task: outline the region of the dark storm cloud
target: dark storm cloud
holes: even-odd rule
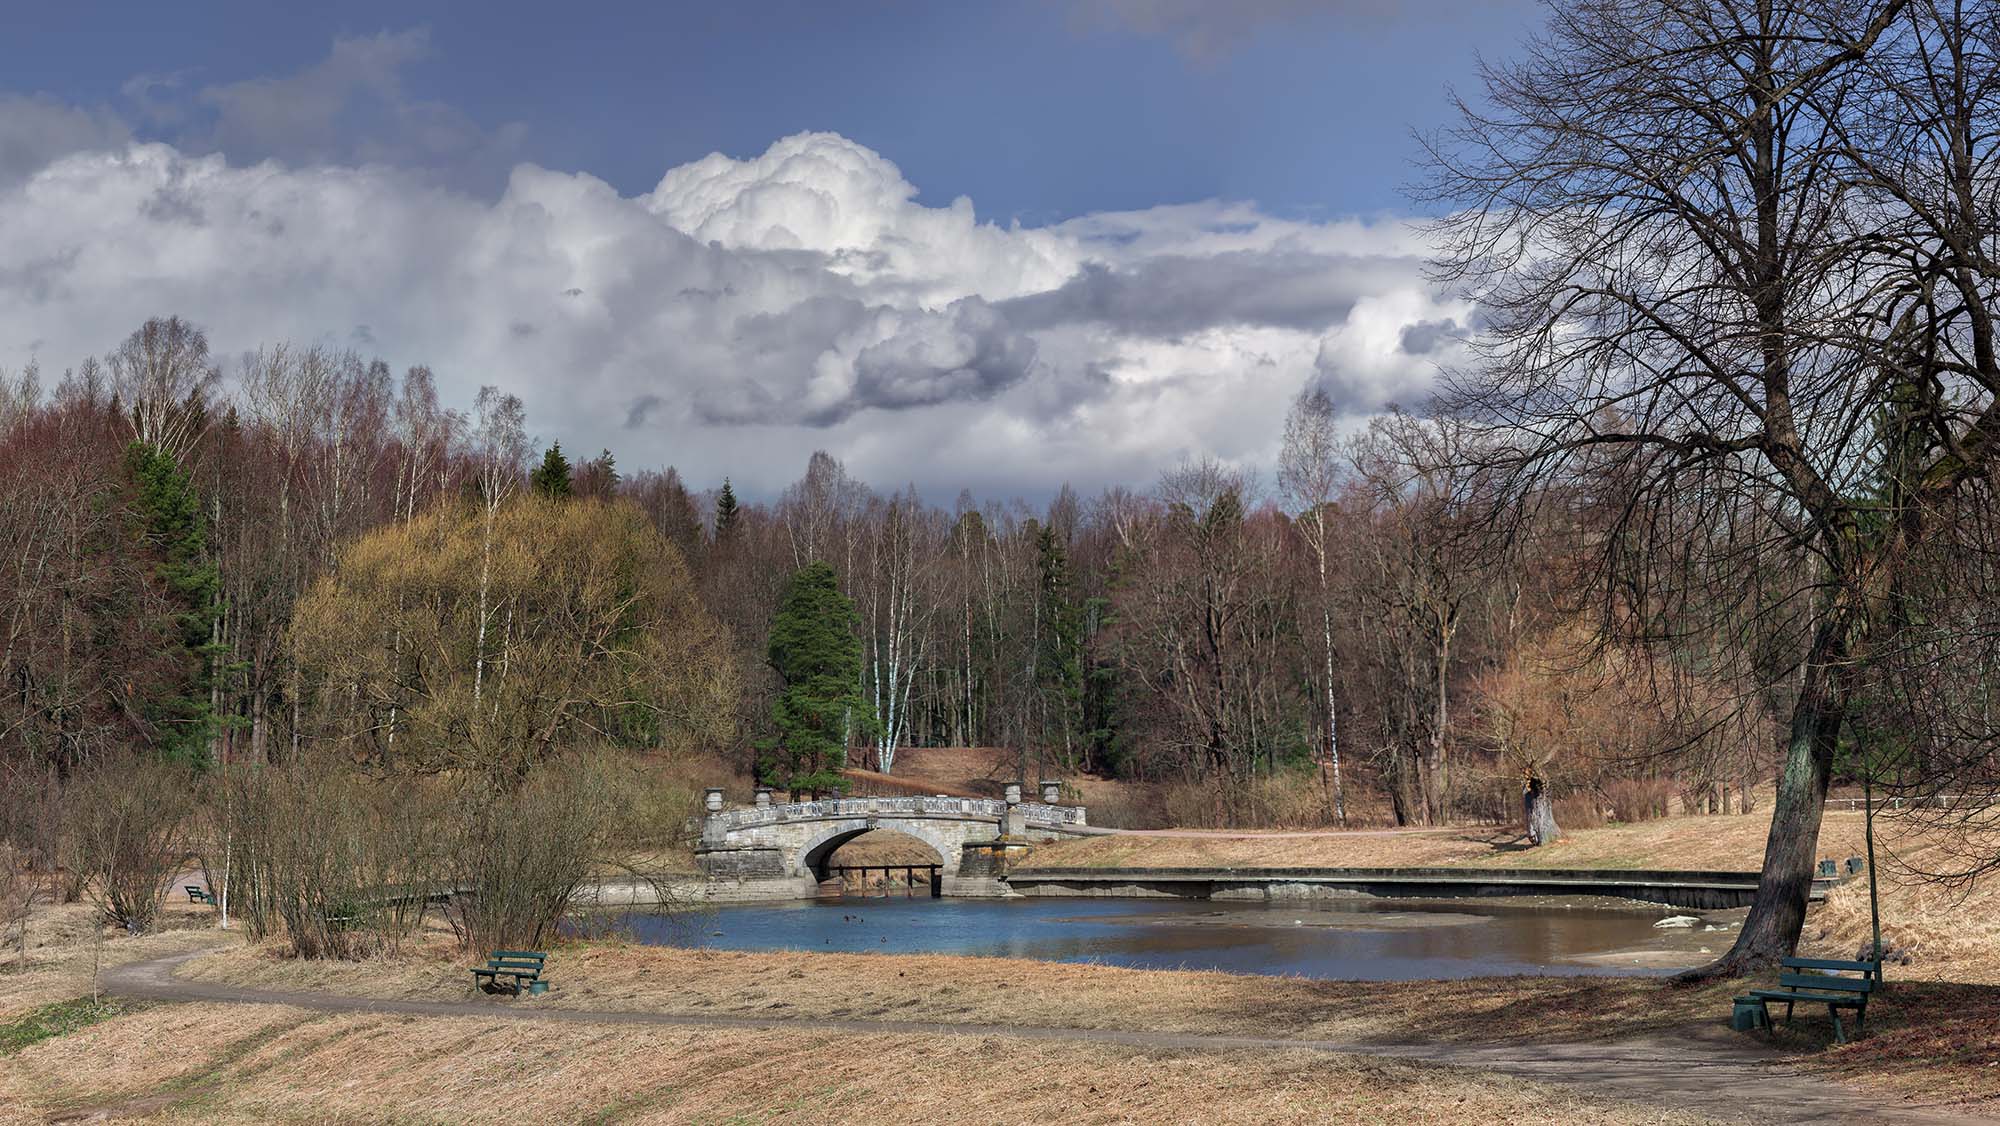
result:
[[[783,311],[739,319],[732,334],[735,354],[757,358],[729,379],[713,384],[695,399],[695,414],[704,422],[732,425],[782,423],[828,428],[867,410],[892,411],[987,399],[1025,379],[1036,364],[1037,349],[1033,339],[1018,331],[998,308],[980,298],[964,298],[937,312],[870,306],[846,297],[821,297],[804,301]],[[816,378],[803,395],[776,393],[771,388],[789,383],[788,372],[812,370]]]
[[[1423,320],[1407,326],[1401,331],[1399,345],[1401,352],[1410,355],[1430,355],[1449,342],[1463,336],[1463,331],[1455,320],[1447,318],[1440,320]]]
[[[652,414],[665,404],[659,396],[648,394],[635,399],[628,410],[623,424],[626,429],[637,429],[645,425]]]
[[[57,158],[76,152],[121,145],[130,139],[130,129],[109,112],[87,110],[41,97],[0,94],[0,189],[19,182]]]
[[[1129,269],[1115,269],[1093,262],[1058,289],[1001,303],[1012,321],[1028,331],[1072,323],[1096,323],[1122,330],[1172,338],[1221,325],[1270,326],[1317,332],[1343,322],[1357,299],[1377,289],[1384,274],[1409,272],[1408,262],[1296,252],[1235,252],[1199,257],[1167,256],[1144,261]]]
[[[1032,339],[1015,331],[998,311],[980,298],[966,298],[952,304],[942,317],[930,315],[887,340],[866,347],[857,355],[855,391],[850,409],[814,422],[836,422],[856,409],[871,408],[892,410],[954,402],[986,399],[1025,378],[1035,362],[1037,348]]]

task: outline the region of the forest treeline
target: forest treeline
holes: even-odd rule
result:
[[[1167,468],[1152,486],[1029,502],[870,487],[823,451],[769,504],[742,501],[726,480],[692,487],[673,469],[623,471],[610,452],[572,461],[555,442],[535,450],[519,401],[488,388],[462,411],[440,402],[430,371],[280,343],[224,366],[196,326],[171,317],[145,323],[104,360],[87,360],[45,386],[38,370],[15,374],[0,401],[0,600],[6,630],[0,748],[15,775],[65,774],[99,756],[140,747],[192,762],[287,762],[325,749],[356,762],[507,770],[580,743],[717,752],[751,768],[782,684],[769,656],[772,620],[795,573],[820,560],[854,604],[861,661],[849,762],[893,775],[901,747],[998,746],[1016,750],[1024,776],[1103,775],[1179,786],[1173,808],[1128,813],[1202,824],[1427,822],[1518,817],[1524,774],[1546,778],[1570,821],[1656,816],[1671,808],[1745,810],[1770,772],[1774,701],[1721,658],[1667,677],[1635,655],[1591,645],[1583,570],[1604,522],[1583,495],[1502,527],[1453,423],[1393,413],[1355,431],[1320,393],[1303,394],[1282,419],[1284,458],[1267,481],[1206,459]]]
[[[159,319],[43,390],[35,373],[16,374],[0,400],[0,559],[5,637],[0,745],[14,776],[61,771],[135,745],[188,761],[286,761],[327,746],[362,764],[465,753],[503,777],[575,742],[715,748],[744,762],[773,732],[772,616],[796,574],[822,562],[853,607],[859,675],[842,727],[855,756],[890,774],[908,745],[989,743],[1017,750],[1023,775],[1093,771],[1178,785],[1181,823],[1523,818],[1539,841],[1550,812],[1582,819],[1746,804],[1772,782],[1771,828],[1755,903],[1729,954],[1701,973],[1743,973],[1792,952],[1804,921],[1827,793],[1841,779],[1893,789],[1961,843],[1947,876],[2000,870],[1991,830],[2000,782],[2000,150],[2000,9],[1927,0],[1582,0],[1552,7],[1542,31],[1453,105],[1453,124],[1423,138],[1434,282],[1475,305],[1431,414],[1384,413],[1356,432],[1310,390],[1270,424],[1284,451],[1268,480],[1207,460],[1164,467],[1157,481],[1032,504],[856,481],[827,453],[769,504],[663,470],[623,474],[610,456],[534,469],[519,402],[489,389],[462,416],[438,401],[430,374],[318,349],[273,345],[222,374],[190,325]],[[573,583],[559,598],[531,579],[541,567]],[[548,673],[583,662],[576,692]]]

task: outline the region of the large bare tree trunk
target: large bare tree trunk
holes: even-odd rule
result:
[[[1448,769],[1446,731],[1448,723],[1448,682],[1450,638],[1447,632],[1440,637],[1437,652],[1434,719],[1431,732],[1423,750],[1421,781],[1425,819],[1427,824],[1441,824],[1446,820],[1448,801]]]
[[[1527,777],[1523,795],[1525,828],[1530,844],[1537,847],[1552,843],[1560,838],[1562,834],[1553,814],[1553,803],[1547,792],[1544,780],[1531,770]]]
[[[1845,640],[1846,622],[1837,618],[1822,624],[1793,711],[1759,886],[1749,914],[1731,950],[1715,962],[1681,975],[1678,981],[1693,982],[1756,971],[1794,954],[1805,918],[1816,860],[1817,842],[1839,734],[1846,717],[1848,693],[1841,667],[1849,657]]]

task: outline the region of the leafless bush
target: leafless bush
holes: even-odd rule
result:
[[[0,767],[0,842],[13,846],[17,860],[34,872],[46,875],[54,873],[60,864],[60,842],[62,819],[62,785],[54,768],[23,762]]]
[[[1617,778],[1606,781],[1600,787],[1604,803],[1613,820],[1623,823],[1631,823],[1664,818],[1669,815],[1669,807],[1676,793],[1675,782],[1664,778]]]
[[[1107,828],[1134,829],[1150,829],[1167,827],[1170,823],[1166,812],[1161,788],[1152,784],[1132,783],[1118,789],[1094,793],[1089,800],[1088,815],[1091,825]]]
[[[304,763],[245,772],[231,782],[223,819],[227,826],[229,890],[233,906],[256,938],[283,931],[297,957],[355,958],[382,948],[393,951],[419,924],[428,896],[440,887],[441,816],[449,811],[438,786],[417,778],[377,779],[343,766]]]
[[[1329,829],[1336,824],[1328,794],[1316,769],[1308,766],[1242,779],[1177,782],[1135,792],[1123,802],[1093,798],[1089,813],[1092,823],[1108,827],[1166,827],[1270,829]],[[1346,799],[1347,825],[1351,827],[1387,822],[1388,814],[1357,789],[1349,791]]]
[[[1559,824],[1570,829],[1582,829],[1601,828],[1610,822],[1605,803],[1596,794],[1582,793],[1557,798],[1554,803],[1555,816]]]
[[[28,967],[26,930],[29,916],[40,891],[40,883],[15,848],[0,842],[0,925],[4,925],[17,949],[15,971],[25,971]]]
[[[445,916],[465,949],[538,948],[551,940],[574,907],[588,905],[596,878],[609,871],[655,887],[654,899],[667,900],[656,856],[700,804],[697,795],[677,778],[608,757],[577,756],[539,764],[526,776],[465,773],[441,776],[377,775],[346,764],[302,762],[242,772],[230,782],[220,812],[232,907],[255,938],[282,934],[299,958],[356,958],[396,949],[416,931],[432,899],[445,897]]]
[[[575,757],[545,763],[511,788],[477,779],[463,781],[454,797],[446,859],[453,896],[449,916],[464,948],[475,951],[511,948],[539,948],[556,936],[560,923],[612,845],[618,819],[611,814],[631,791],[631,776],[601,757]]]
[[[82,880],[84,893],[102,910],[105,920],[137,934],[151,928],[166,893],[186,861],[195,808],[196,778],[191,770],[149,755],[137,754],[106,759],[73,777],[64,794],[62,852],[66,866]]]
[[[647,852],[660,849],[683,850],[692,847],[699,832],[705,788],[722,785],[741,797],[747,797],[752,783],[740,769],[711,754],[656,755],[628,761],[612,771],[623,799],[602,814],[616,822],[607,842],[610,848],[633,852]]]

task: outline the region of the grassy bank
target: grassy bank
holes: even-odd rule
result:
[[[213,930],[214,912],[206,907],[171,905],[161,913],[161,931],[136,937],[96,927],[97,911],[84,904],[37,907],[28,923],[28,964],[22,966],[12,939],[0,950],[0,1023],[11,1022],[36,1009],[91,995],[97,971],[122,964],[191,950],[221,946],[240,947],[240,938]]]
[[[1396,1044],[1424,1043],[1513,1044],[1644,1039],[1738,1043],[1726,1027],[1729,999],[1742,982],[1680,990],[1655,979],[1569,977],[1407,982],[1351,982],[937,956],[698,951],[592,942],[563,948],[550,963],[557,989],[532,1004],[586,1010],[933,1021],[1174,1032]],[[1899,980],[1869,1011],[1870,1038],[1838,1048],[1824,1019],[1807,1019],[1775,1036],[1775,1043],[1829,1076],[1932,1101],[2000,1099],[2000,987]],[[255,949],[238,949],[184,966],[183,976],[274,989],[311,989],[363,996],[463,1001],[476,999],[462,964],[441,956],[359,964],[298,963]]]
[[[997,1037],[867,1036],[760,1030],[694,1030],[527,1024],[490,1019],[319,1015],[276,1006],[174,1005],[117,1018],[12,1055],[0,1071],[0,1106],[16,1107],[20,1121],[59,1115],[145,1116],[160,1122],[759,1122],[1196,1121],[1238,1123],[1350,1121],[1501,1124],[1533,1119],[1608,1123],[1697,1122],[1701,1119],[1484,1073],[1308,1052],[1196,1052],[1037,1042]]]
[[[1608,1123],[1699,1120],[1508,1078],[1447,1067],[1299,1052],[1223,1052],[1033,1041],[986,1034],[944,1037],[793,1030],[702,1030],[510,1023],[496,1016],[430,1017],[312,1013],[274,1005],[167,1004],[58,1022],[28,1011],[89,983],[78,957],[114,963],[220,942],[227,945],[180,971],[202,981],[358,995],[618,1011],[934,1021],[1316,1039],[1361,1043],[1713,1042],[1737,1050],[1725,1023],[1731,984],[1681,991],[1651,980],[1584,978],[1362,983],[935,956],[709,952],[597,942],[559,946],[550,964],[555,991],[529,1003],[473,995],[462,960],[439,935],[398,959],[302,963],[209,930],[95,941],[69,917],[43,921],[35,968],[0,979],[34,1033],[0,1050],[0,1121],[38,1121],[64,1114],[144,1115],[164,1121],[626,1121],[1077,1120],[1508,1122],[1527,1116]],[[2000,988],[1901,981],[1870,1012],[1871,1037],[1847,1047],[1828,1047],[1824,1021],[1804,1021],[1776,1043],[1831,1080],[1933,1103],[2000,1098]]]
[[[1768,813],[1673,818],[1570,832],[1563,840],[1542,848],[1527,848],[1517,830],[1486,827],[1421,831],[1291,832],[1189,832],[1127,833],[1052,843],[1035,848],[1027,862],[1034,865],[1101,867],[1468,867],[1712,870],[1755,870],[1760,867],[1769,827]],[[1819,853],[1831,859],[1863,854],[1863,816],[1829,812],[1821,832]]]

